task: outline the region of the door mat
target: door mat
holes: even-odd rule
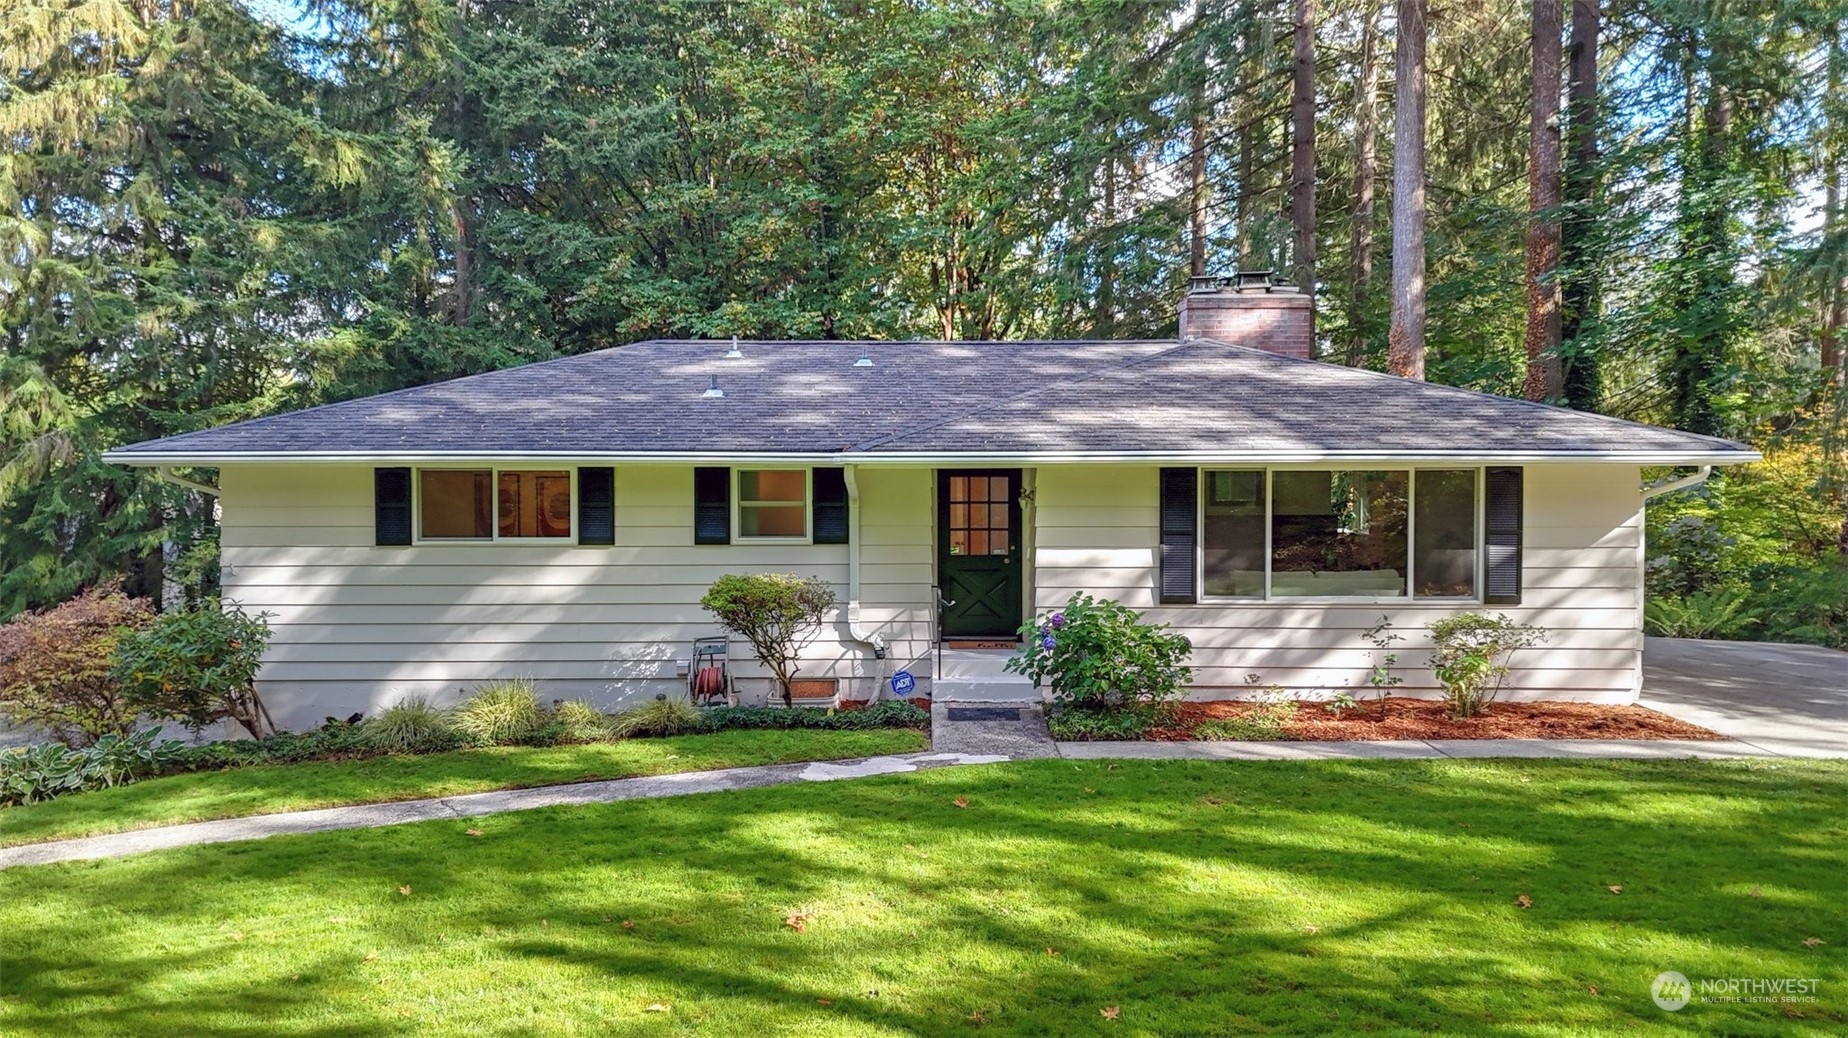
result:
[[[1000,708],[950,707],[945,711],[948,721],[1021,721],[1021,711],[1017,708]]]
[[[1018,641],[1014,640],[993,639],[989,640],[971,639],[951,639],[944,642],[944,647],[952,649],[1004,649],[1011,650],[1019,647]]]

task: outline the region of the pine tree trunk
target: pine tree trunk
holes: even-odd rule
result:
[[[1314,294],[1316,279],[1315,76],[1315,0],[1295,0],[1294,49],[1290,207],[1294,236],[1295,281],[1305,294]]]
[[[1561,332],[1560,297],[1558,280],[1561,230],[1557,215],[1561,199],[1559,113],[1560,73],[1561,0],[1534,0],[1532,20],[1532,102],[1530,122],[1530,210],[1526,246],[1527,312],[1525,346],[1527,358],[1525,396],[1532,401],[1555,401],[1560,398],[1561,378],[1559,351]]]
[[[1601,269],[1590,240],[1598,211],[1600,192],[1598,128],[1600,122],[1598,67],[1601,20],[1599,0],[1572,0],[1568,130],[1571,150],[1565,166],[1565,198],[1571,205],[1563,222],[1561,255],[1565,275],[1561,287],[1562,393],[1567,405],[1579,410],[1597,410],[1601,393],[1599,356],[1593,344],[1581,340],[1590,333],[1601,304]]]
[[[1350,231],[1349,284],[1347,316],[1348,342],[1344,361],[1349,366],[1360,366],[1364,361],[1369,344],[1366,328],[1366,312],[1374,259],[1375,236],[1374,232],[1375,182],[1377,175],[1377,102],[1379,71],[1377,56],[1377,12],[1370,7],[1364,10],[1360,56],[1360,76],[1354,115],[1354,208]]]
[[[1844,78],[1848,76],[1848,53],[1839,28],[1831,42],[1828,59],[1828,94],[1837,104],[1828,114],[1832,139],[1824,160],[1825,200],[1822,232],[1825,248],[1844,249],[1838,242],[1844,233],[1842,187],[1848,164],[1844,162],[1844,129],[1837,124],[1848,104],[1843,102]],[[1848,326],[1848,281],[1840,274],[1841,266],[1830,266],[1823,289],[1823,314],[1818,338],[1822,388],[1844,385],[1844,362],[1841,338],[1844,328]],[[1844,544],[1848,544],[1848,527],[1844,527]]]
[[[1116,158],[1112,155],[1106,157],[1102,169],[1103,211],[1102,215],[1103,245],[1099,262],[1099,284],[1093,323],[1093,334],[1099,338],[1108,338],[1114,333],[1115,290],[1116,276],[1114,226],[1116,219]]]
[[[1396,0],[1397,20],[1395,62],[1392,281],[1393,300],[1389,340],[1388,371],[1404,377],[1423,380],[1425,369],[1425,102],[1426,0]]]

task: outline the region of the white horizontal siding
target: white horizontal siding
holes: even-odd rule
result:
[[[1158,469],[1144,466],[1059,466],[1038,471],[1035,505],[1035,602],[1040,610],[1055,608],[1081,590],[1145,610],[1149,619],[1170,624],[1193,641],[1196,696],[1231,694],[1248,690],[1247,675],[1298,691],[1364,689],[1377,652],[1361,636],[1384,616],[1405,639],[1394,646],[1401,692],[1432,693],[1425,624],[1469,607],[1452,603],[1268,602],[1158,606]],[[1548,643],[1515,654],[1505,693],[1510,698],[1556,697],[1625,702],[1633,700],[1640,649],[1637,606],[1641,503],[1635,466],[1588,464],[1526,467],[1522,606],[1486,608],[1550,630]]]
[[[373,544],[372,468],[363,466],[227,466],[222,472],[224,595],[250,610],[271,613],[272,637],[260,684],[279,723],[295,728],[356,710],[371,711],[404,695],[421,694],[452,701],[471,684],[518,675],[538,679],[550,696],[586,697],[606,706],[680,688],[674,661],[687,657],[693,638],[719,632],[698,601],[714,579],[727,572],[787,571],[828,580],[845,599],[848,568],[845,545],[692,545],[692,469],[672,467],[617,468],[615,546],[457,544],[378,547]],[[923,470],[861,471],[862,621],[892,643],[893,665],[925,672],[932,577],[930,475]],[[804,676],[856,679],[861,694],[876,676],[864,649],[852,643],[840,610],[805,653]],[[764,673],[739,645],[734,672],[759,681]]]

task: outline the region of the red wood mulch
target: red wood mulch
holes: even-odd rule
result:
[[[1486,714],[1463,720],[1451,719],[1443,701],[1393,696],[1385,700],[1365,699],[1359,709],[1332,714],[1324,703],[1299,701],[1296,718],[1285,725],[1282,739],[1292,741],[1370,741],[1442,739],[1725,739],[1722,735],[1642,707],[1547,701],[1491,704]],[[1194,741],[1193,727],[1208,719],[1238,716],[1257,706],[1240,700],[1180,703],[1176,724],[1150,730],[1145,738],[1162,741]]]
[[[839,710],[854,710],[866,708],[869,704],[868,700],[853,699],[841,700]],[[928,712],[931,708],[931,699],[927,697],[913,697],[904,701]]]

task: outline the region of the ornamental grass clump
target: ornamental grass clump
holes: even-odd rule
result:
[[[435,707],[424,697],[416,696],[403,699],[366,720],[361,725],[365,747],[375,752],[398,754],[420,754],[457,748],[464,741],[446,712]]]
[[[702,712],[684,699],[659,699],[618,713],[610,719],[608,729],[611,736],[617,738],[646,737],[663,737],[695,731],[701,727],[703,721]]]
[[[582,701],[573,700],[560,703],[552,713],[549,726],[556,732],[556,741],[562,743],[587,743],[600,741],[609,737],[609,718],[590,704]]]
[[[1096,710],[1148,707],[1177,699],[1192,676],[1188,661],[1192,647],[1187,637],[1170,631],[1168,625],[1144,622],[1137,611],[1109,600],[1096,598],[1080,592],[1073,595],[1062,609],[1027,623],[1020,629],[1024,650],[1006,663],[1009,670],[1028,675],[1041,685],[1050,685],[1055,703],[1063,707]]]
[[[530,742],[545,724],[535,683],[529,678],[515,678],[491,682],[481,686],[454,711],[453,720],[454,727],[472,743],[483,746],[520,744]]]

